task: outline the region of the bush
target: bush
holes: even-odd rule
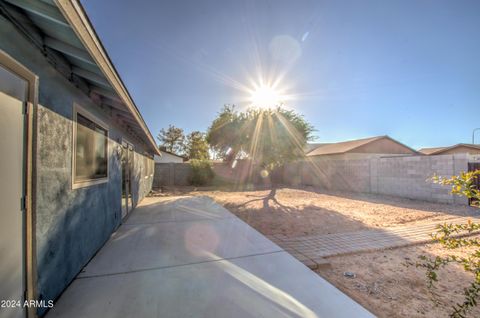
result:
[[[211,166],[210,162],[207,160],[203,160],[193,159],[189,161],[191,168],[190,176],[189,181],[191,185],[199,186],[208,184],[212,181],[214,177],[214,173]]]
[[[432,234],[433,242],[438,243],[447,250],[452,250],[464,247],[475,247],[474,251],[470,252],[465,256],[460,256],[452,255],[431,257],[424,255],[420,255],[417,263],[409,262],[406,264],[425,269],[426,275],[427,285],[431,290],[439,280],[438,271],[449,264],[455,264],[460,266],[465,272],[473,274],[471,283],[464,288],[464,299],[463,303],[452,304],[452,310],[449,314],[450,317],[459,318],[463,318],[467,316],[473,307],[477,306],[477,302],[480,298],[480,240],[475,237],[471,238],[467,237],[480,229],[480,223],[475,223],[469,220],[466,224],[445,224],[437,226],[437,232]],[[480,170],[463,172],[458,176],[452,176],[451,178],[433,177],[434,183],[450,186],[452,194],[465,197],[471,200],[471,205],[480,208],[480,189],[477,188],[476,183],[477,178],[480,178]]]

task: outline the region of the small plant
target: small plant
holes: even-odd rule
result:
[[[208,160],[203,160],[193,159],[189,161],[191,168],[190,174],[189,181],[191,185],[199,186],[208,184],[212,181],[214,177],[214,173],[212,169],[211,164]]]
[[[469,220],[466,224],[448,224],[440,225],[436,233],[432,234],[433,242],[441,244],[444,248],[452,250],[463,247],[473,247],[476,249],[464,257],[460,257],[453,255],[448,255],[444,257],[438,256],[434,258],[423,255],[419,256],[420,261],[415,263],[416,267],[424,268],[426,270],[427,286],[432,289],[439,278],[437,271],[451,263],[455,263],[461,266],[465,271],[473,274],[473,282],[463,290],[465,297],[463,303],[458,303],[452,306],[453,308],[450,317],[466,317],[470,310],[475,307],[480,296],[480,240],[476,238],[470,238],[466,237],[473,232],[480,230],[480,223],[474,223]],[[460,196],[470,199],[472,205],[480,208],[480,189],[477,189],[475,181],[480,175],[480,170],[468,172],[463,172],[458,176],[453,176],[450,178],[444,178],[437,176],[432,177],[434,183],[451,186],[451,193]]]

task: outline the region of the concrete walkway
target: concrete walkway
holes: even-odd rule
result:
[[[141,204],[76,278],[49,312],[47,317],[100,317],[104,318],[117,317],[297,317],[373,317],[370,313],[261,234],[207,197],[176,198],[147,198]]]
[[[405,246],[422,243],[431,242],[431,233],[435,232],[438,225],[446,223],[464,224],[469,220],[476,222],[480,222],[480,218],[464,217],[455,217],[447,220],[407,226],[401,226],[379,229],[375,229],[355,232],[308,236],[289,238],[282,236],[275,236],[270,238],[275,242],[298,259],[311,268],[327,263],[323,258],[325,257],[353,253],[371,251],[389,248]]]

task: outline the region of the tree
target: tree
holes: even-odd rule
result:
[[[307,141],[311,139],[313,128],[302,116],[293,111],[279,107],[272,109],[266,109],[250,108],[243,112],[236,111],[234,106],[226,105],[212,123],[207,132],[207,141],[217,151],[224,154],[227,160],[236,159],[240,153],[243,153],[270,173],[280,166],[304,156],[304,147]]]
[[[464,237],[474,232],[480,230],[480,223],[475,223],[470,221],[466,224],[445,224],[439,226],[437,232],[432,235],[433,241],[441,244],[444,248],[452,250],[464,247],[473,247],[476,249],[464,257],[454,256],[456,255],[439,256],[432,258],[425,255],[419,256],[420,261],[415,263],[416,267],[424,268],[426,272],[427,283],[429,288],[433,288],[439,279],[438,270],[452,263],[460,265],[465,271],[473,274],[473,280],[470,285],[464,288],[464,302],[460,304],[454,304],[450,317],[466,317],[471,308],[477,305],[477,302],[480,297],[480,240],[477,238],[472,238]],[[448,178],[444,178],[436,176],[433,177],[433,182],[439,184],[451,186],[451,193],[455,195],[462,196],[472,200],[472,205],[480,209],[480,190],[476,186],[476,181],[480,176],[480,170],[476,170]]]
[[[187,135],[185,145],[185,151],[188,158],[191,159],[205,160],[209,159],[209,146],[205,138],[205,134],[199,131],[194,131]]]
[[[235,109],[235,105],[225,105],[214,120],[207,132],[206,139],[218,157],[229,162],[233,160],[240,151],[245,141],[240,139],[244,136],[239,132],[243,123],[243,119],[240,114]]]
[[[157,138],[160,142],[160,148],[164,148],[168,152],[180,155],[184,152],[184,144],[185,138],[183,129],[176,127],[173,125],[169,125],[168,129],[161,129],[159,134]]]

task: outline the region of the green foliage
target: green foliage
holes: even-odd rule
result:
[[[433,258],[423,255],[419,256],[419,261],[415,263],[416,267],[424,268],[426,271],[427,284],[429,288],[433,288],[439,279],[438,270],[452,263],[458,264],[467,272],[472,273],[474,278],[470,285],[463,289],[465,297],[463,303],[454,305],[449,317],[466,317],[470,310],[477,305],[477,301],[480,296],[480,241],[476,238],[469,238],[468,235],[476,231],[480,230],[480,224],[469,221],[465,224],[445,224],[438,226],[437,232],[432,235],[433,241],[441,244],[444,248],[452,250],[463,247],[475,247],[476,249],[464,257],[460,257],[453,255],[448,255],[444,257],[437,256]],[[480,192],[475,185],[475,181],[480,175],[480,170],[467,173],[463,172],[458,176],[453,176],[450,178],[444,178],[436,176],[432,178],[434,183],[451,186],[451,193],[457,195],[476,200],[471,203],[480,208]]]
[[[214,177],[214,173],[212,169],[211,164],[208,160],[203,160],[193,159],[189,161],[191,168],[191,173],[189,178],[190,184],[197,186],[206,185],[210,183]]]
[[[480,194],[480,189],[476,189],[475,182],[480,175],[480,169],[475,171],[463,172],[458,176],[453,176],[450,178],[444,178],[437,176],[432,177],[434,183],[451,186],[451,193],[455,195],[462,196],[466,197],[470,199],[475,199],[472,203],[473,205],[480,206],[480,200],[479,202]]]
[[[219,158],[230,161],[236,157],[245,142],[243,139],[242,127],[244,119],[242,117],[240,113],[235,110],[235,105],[225,105],[222,110],[218,113],[217,117],[212,123],[207,132],[206,139]]]
[[[168,152],[179,155],[182,155],[184,151],[184,144],[185,138],[183,129],[173,126],[175,125],[170,125],[166,130],[162,128],[157,138],[160,142],[160,148],[165,150]]]
[[[277,167],[288,162],[304,156],[304,147],[307,141],[311,139],[311,135],[314,129],[302,116],[293,111],[279,107],[272,109],[260,109],[252,108],[242,112],[236,111],[234,106],[227,105],[221,111],[208,130],[207,135],[207,140],[214,149],[221,153],[223,158],[233,160],[241,153],[245,154],[263,167],[272,170]]]
[[[209,159],[209,146],[205,138],[205,134],[199,131],[194,131],[187,135],[185,145],[185,150],[186,154],[189,159],[194,159],[205,160]]]

